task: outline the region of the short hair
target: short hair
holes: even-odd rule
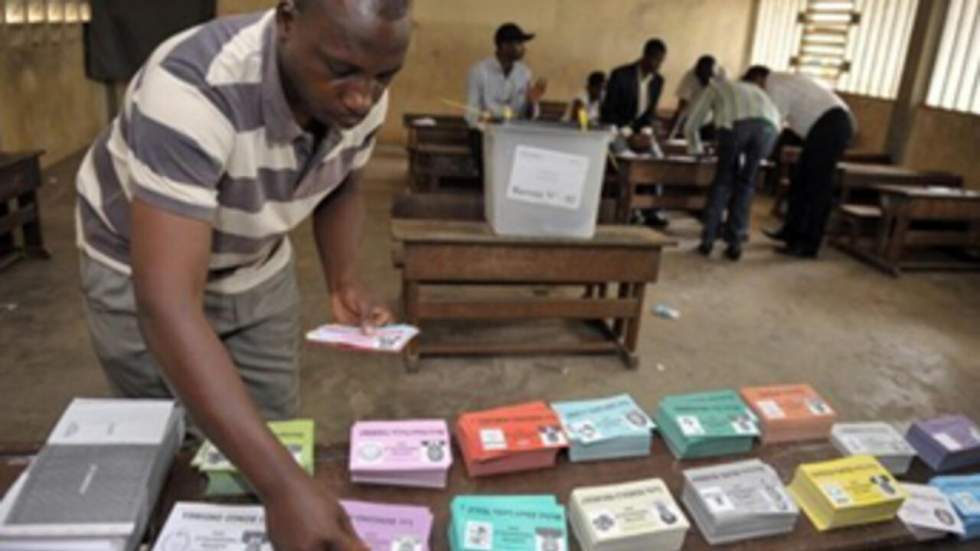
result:
[[[742,80],[755,80],[760,78],[765,79],[770,75],[771,71],[767,66],[759,65],[755,65],[750,67],[745,73]]]
[[[606,80],[606,76],[604,72],[600,71],[595,71],[590,73],[587,79],[587,86],[600,86],[604,85]]]
[[[372,13],[387,21],[396,21],[404,18],[407,14],[411,6],[411,0],[367,0],[370,4],[370,9]],[[318,2],[322,2],[325,0],[293,0],[293,4],[297,12],[304,12],[312,5]]]
[[[716,64],[716,60],[713,56],[709,55],[703,55],[697,60],[696,65],[697,67],[708,66],[713,69]]]
[[[647,41],[644,46],[643,53],[643,57],[652,57],[659,54],[666,54],[667,50],[666,45],[660,38],[654,38]]]

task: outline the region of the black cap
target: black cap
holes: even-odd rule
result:
[[[498,44],[509,42],[526,42],[532,40],[536,36],[532,33],[525,33],[516,23],[505,23],[498,28],[495,34],[494,39],[495,43]]]

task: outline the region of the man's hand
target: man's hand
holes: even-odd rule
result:
[[[530,103],[538,103],[543,97],[547,89],[547,79],[540,78],[533,83],[533,85],[528,88],[527,94],[527,98]]]
[[[652,137],[642,132],[637,132],[628,137],[628,144],[633,151],[640,153],[649,153],[652,147]]]
[[[315,482],[308,477],[303,477],[292,483],[285,483],[281,490],[265,498],[266,522],[269,536],[274,548],[278,551],[371,551],[368,547],[359,540],[345,512],[337,501],[336,497],[318,487]]]
[[[365,332],[369,332],[375,328],[391,323],[394,317],[389,308],[378,303],[358,285],[350,284],[337,288],[332,292],[330,297],[332,314],[335,322],[341,324],[361,327]]]

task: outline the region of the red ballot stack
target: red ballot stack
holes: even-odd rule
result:
[[[790,384],[760,387],[742,388],[741,393],[742,397],[759,417],[763,443],[771,443],[828,439],[837,414],[818,393],[808,384]]]
[[[458,418],[456,427],[457,437],[469,476],[476,477],[553,467],[559,451],[568,444],[556,413],[543,402],[533,402],[478,412],[465,413]]]

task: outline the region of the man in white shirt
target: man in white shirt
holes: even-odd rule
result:
[[[678,100],[678,105],[670,125],[671,137],[682,132],[684,120],[687,116],[689,107],[695,103],[710,83],[719,80],[727,79],[724,68],[719,65],[713,56],[703,55],[697,61],[695,65],[684,74],[676,90],[676,96]],[[702,138],[711,139],[710,132],[711,126],[707,125],[702,128]]]
[[[525,32],[516,23],[505,23],[498,28],[494,35],[495,54],[473,65],[469,72],[467,82],[467,111],[464,117],[472,130],[470,134],[471,148],[482,173],[482,132],[479,127],[485,122],[515,119],[534,119],[538,114],[538,105],[546,90],[547,84],[542,78],[535,82],[530,68],[521,61],[525,55],[525,43],[533,39],[535,34]]]
[[[765,66],[753,66],[747,73],[746,77],[764,88],[779,110],[788,128],[805,140],[801,155],[791,182],[788,214],[783,228],[775,232],[765,231],[766,235],[774,239],[784,241],[786,245],[775,249],[778,253],[801,258],[815,258],[818,254],[831,210],[835,167],[855,133],[854,119],[846,103],[825,85],[806,75],[801,74],[773,73]]]
[[[605,93],[606,77],[602,71],[594,71],[588,76],[585,90],[575,97],[565,117],[566,120],[577,124],[580,120],[579,112],[584,111],[585,118],[590,126],[598,126],[600,123],[600,107]]]

